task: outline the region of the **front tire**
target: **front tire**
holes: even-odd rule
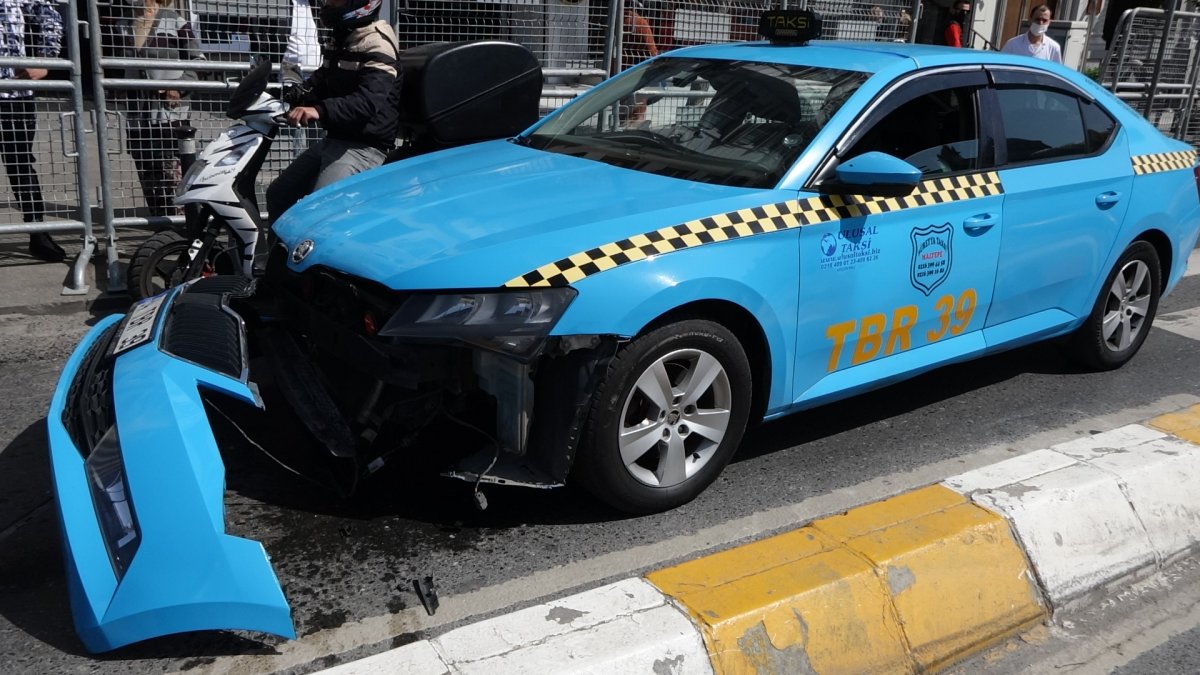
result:
[[[1161,291],[1161,269],[1157,251],[1146,241],[1136,241],[1126,249],[1108,276],[1090,315],[1082,326],[1077,330],[1071,343],[1072,356],[1095,370],[1111,370],[1121,367],[1135,355],[1146,339],[1156,313]]]
[[[128,292],[134,301],[155,295],[189,280],[188,269],[189,265],[188,252],[192,242],[173,230],[165,230],[150,237],[137,248],[128,267],[126,280]],[[223,228],[221,233],[206,252],[200,252],[206,258],[194,277],[206,277],[215,275],[242,274],[239,241],[227,228]]]
[[[687,320],[665,326],[633,340],[617,355],[593,399],[587,429],[571,474],[592,494],[617,509],[632,513],[651,513],[672,509],[693,499],[718,477],[741,441],[751,406],[752,378],[749,362],[736,337],[721,325],[705,320]]]

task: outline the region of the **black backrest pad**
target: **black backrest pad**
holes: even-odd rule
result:
[[[400,121],[406,132],[441,145],[451,145],[515,135],[536,121],[543,79],[540,65],[531,52],[519,44],[496,41],[476,41],[453,43],[433,43],[405,50],[399,60],[404,75]]]

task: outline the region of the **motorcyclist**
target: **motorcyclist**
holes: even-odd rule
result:
[[[379,19],[382,0],[325,0],[319,15],[325,27],[331,30],[332,38],[323,51],[323,63],[302,86],[285,91],[284,99],[293,105],[287,116],[288,124],[300,126],[316,121],[326,131],[325,137],[300,154],[269,186],[266,193],[268,214],[272,222],[298,200],[313,191],[344,178],[380,165],[394,144],[398,124],[400,77],[398,66],[398,40],[390,24]]]

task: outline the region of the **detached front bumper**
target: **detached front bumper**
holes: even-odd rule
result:
[[[108,317],[91,330],[71,355],[59,379],[47,417],[53,478],[59,510],[71,605],[77,631],[87,650],[97,653],[156,636],[203,629],[244,629],[295,637],[289,607],[262,544],[224,533],[224,467],[200,396],[202,387],[262,407],[247,378],[244,325],[227,306],[228,283],[195,283],[170,293],[154,316]],[[130,339],[140,319],[146,343],[130,347]]]

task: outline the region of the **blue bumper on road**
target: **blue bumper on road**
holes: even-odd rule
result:
[[[247,629],[294,638],[290,609],[261,544],[224,533],[224,468],[201,397],[201,389],[215,391],[260,407],[260,401],[249,385],[245,366],[244,326],[219,295],[189,292],[194,286],[175,293],[149,323],[149,342],[112,356],[113,346],[124,326],[120,316],[104,318],[78,345],[62,372],[47,417],[53,478],[58,503],[71,605],[78,633],[88,651],[101,652],[156,636],[203,629]]]

